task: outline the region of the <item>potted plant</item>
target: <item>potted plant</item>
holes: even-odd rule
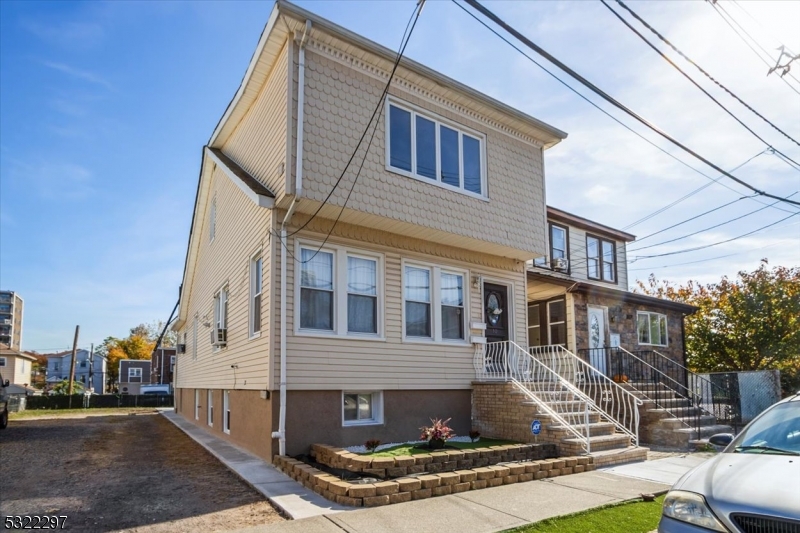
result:
[[[421,432],[420,440],[426,440],[430,449],[444,449],[447,439],[454,437],[456,435],[451,428],[447,425],[451,419],[449,417],[447,420],[435,419],[431,419],[432,426],[424,426],[420,428]]]

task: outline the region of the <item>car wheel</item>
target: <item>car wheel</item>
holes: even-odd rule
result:
[[[0,416],[0,429],[4,429],[7,427],[8,423],[8,416],[9,418],[7,407]]]

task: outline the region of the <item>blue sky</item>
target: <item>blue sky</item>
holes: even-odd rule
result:
[[[123,336],[137,323],[166,318],[175,303],[183,266],[202,148],[239,84],[272,7],[272,2],[4,2],[0,2],[0,286],[19,292],[25,300],[23,348],[44,351],[70,347],[75,324],[81,324],[81,347],[110,335]],[[545,155],[549,204],[621,229],[709,182],[619,126],[553,80],[450,3],[430,1],[405,53],[410,57],[570,133],[568,139]],[[733,168],[765,147],[729,118],[625,28],[598,2],[542,2],[490,3],[492,9],[592,81],[722,167]],[[694,59],[789,134],[800,141],[800,96],[767,70],[707,2],[637,2],[630,5]],[[632,280],[649,274],[679,282],[695,278],[707,283],[742,269],[755,269],[761,256],[788,267],[800,264],[799,215],[758,234],[704,250],[630,263]],[[391,48],[396,48],[414,1],[387,2],[299,2],[303,7]],[[770,51],[778,45],[775,37],[795,51],[800,50],[800,2],[722,2],[723,7]],[[745,195],[744,190],[723,179],[734,191],[715,184],[661,214],[627,230],[641,237]],[[730,239],[778,220],[798,210],[783,205],[784,212],[771,207],[730,224],[630,256],[669,252]],[[800,174],[772,154],[762,154],[735,174],[780,196],[800,192]],[[764,207],[752,200],[743,201],[647,240],[641,246],[681,236]],[[800,148],[724,97],[723,102],[776,148],[800,162]],[[612,110],[619,119],[714,179],[715,174]],[[787,80],[800,92],[800,82]],[[799,63],[793,73],[800,80]]]

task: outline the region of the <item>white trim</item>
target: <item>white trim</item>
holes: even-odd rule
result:
[[[480,297],[481,315],[484,321],[488,324],[488,319],[485,315],[484,294],[484,288],[486,283],[503,286],[507,287],[507,312],[509,313],[508,326],[508,331],[509,340],[516,342],[516,323],[515,325],[516,316],[515,283],[510,281],[500,279],[482,275],[481,278]],[[525,342],[527,345],[527,324],[526,322],[525,335]],[[527,318],[527,309],[526,311],[526,320]]]
[[[456,192],[488,202],[489,198],[488,193],[486,135],[466,126],[440,116],[432,112],[393,97],[386,97],[384,113],[385,143],[385,167],[386,171],[412,178],[422,182]],[[391,166],[391,144],[390,109],[391,105],[410,113],[410,124],[411,172],[406,170]],[[435,139],[436,179],[416,174],[416,115],[421,116],[435,124]],[[441,155],[440,124],[458,132],[458,139],[459,187],[443,183],[440,178]],[[481,164],[481,195],[463,188],[463,134],[479,140]]]
[[[653,311],[645,311],[637,310],[636,315],[636,328],[637,344],[643,346],[652,346],[663,347],[665,348],[669,346],[669,318],[667,314]],[[656,315],[660,317],[664,317],[665,325],[665,333],[667,338],[663,344],[658,344],[650,342],[646,343],[639,341],[639,331],[638,324],[640,315],[648,315],[648,330],[649,338],[652,342],[652,333],[649,315]],[[660,327],[660,319],[659,317],[659,329]]]
[[[200,391],[199,389],[195,389],[195,406],[194,404],[195,410],[195,420],[199,420],[200,408]]]
[[[567,314],[566,297],[562,298],[558,297],[554,299],[546,301],[547,331],[547,344],[550,345],[554,344],[551,335],[551,325],[556,325],[565,324],[565,334],[564,345],[568,345],[567,318]],[[562,301],[564,302],[564,321],[551,322],[550,305]]]
[[[252,201],[259,207],[270,208],[274,208],[275,204],[274,198],[256,193],[231,169],[207,147],[205,147],[205,152],[209,157],[238,188]]]
[[[263,282],[263,254],[261,249],[260,249],[249,258],[249,282],[248,305],[249,312],[248,323],[248,339],[254,339],[259,337],[264,326],[263,321],[263,311],[264,307],[263,302],[264,289]],[[260,303],[260,319],[259,330],[255,331],[254,325],[255,313],[255,297],[258,295],[254,293],[255,278],[257,271],[253,268],[258,261],[261,261],[261,266],[260,277],[261,283],[259,295],[262,297]]]
[[[229,434],[231,433],[230,424],[230,415],[231,411],[230,406],[230,390],[223,390],[223,419],[222,424],[224,433]]]
[[[301,261],[295,261],[294,305],[294,334],[298,336],[337,338],[345,337],[354,340],[385,341],[384,331],[385,317],[385,257],[383,253],[364,250],[342,245],[329,243],[320,249],[321,243],[297,238],[294,244],[294,257],[302,258],[301,249],[318,250],[333,255],[332,274],[333,313],[331,330],[322,330],[302,328],[300,324],[301,302]],[[376,261],[376,318],[377,322],[376,333],[360,333],[348,331],[347,309],[347,285],[348,279],[347,260],[349,256]]]
[[[213,390],[208,388],[207,393],[207,424],[209,427],[213,427]]]
[[[401,297],[401,335],[403,343],[469,346],[470,304],[470,270],[412,259],[402,258],[401,263],[400,293]],[[430,273],[431,337],[406,336],[406,319],[405,277],[407,265],[413,268],[427,269]],[[464,339],[442,339],[441,306],[441,272],[455,274],[462,276],[463,298],[464,303],[463,329]]]
[[[216,230],[216,218],[217,213],[216,200],[216,194],[213,194],[211,200],[209,219],[209,244],[215,240]]]
[[[228,319],[228,304],[230,292],[228,279],[215,291],[212,300],[212,333],[215,334],[214,339],[216,339],[216,329],[225,329],[227,337]],[[223,345],[216,343],[212,343],[212,352],[216,352],[223,348],[227,348],[227,342]],[[221,304],[223,292],[224,294],[224,306]]]
[[[384,421],[383,391],[355,390],[343,390],[341,393],[341,413],[342,427],[352,427],[376,425],[382,425]],[[346,421],[344,414],[344,399],[345,395],[370,395],[372,406],[372,419]]]

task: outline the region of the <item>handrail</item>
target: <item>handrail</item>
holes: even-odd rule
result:
[[[632,444],[638,446],[639,405],[644,404],[640,399],[562,346],[558,345],[531,348],[528,352],[511,341],[486,344],[476,350],[475,365],[477,378],[482,381],[515,381],[525,387],[526,394],[535,396],[534,401],[548,404],[548,408],[554,408],[567,427],[576,423],[568,421],[581,413],[569,410],[572,404],[582,402],[602,420],[612,423],[616,429],[630,438]],[[588,448],[588,420],[587,422],[587,437],[583,440]]]

